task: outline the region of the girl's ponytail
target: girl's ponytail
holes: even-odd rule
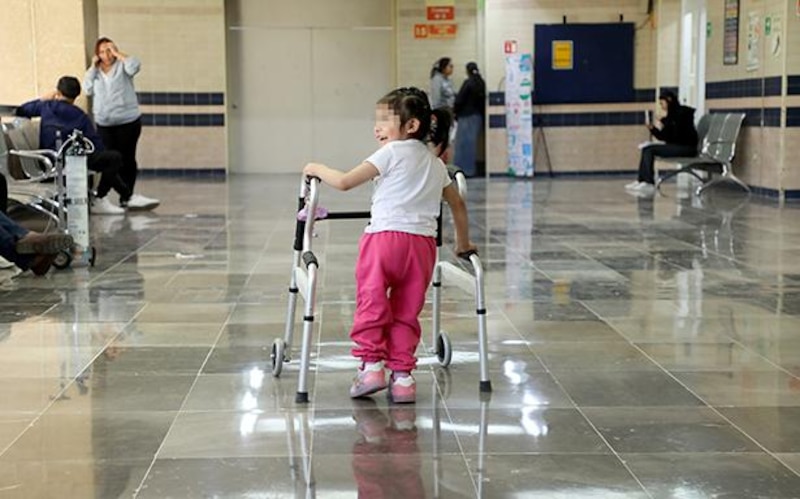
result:
[[[446,152],[449,146],[450,134],[450,130],[452,126],[452,116],[450,112],[447,108],[439,108],[431,111],[430,141],[440,157]]]

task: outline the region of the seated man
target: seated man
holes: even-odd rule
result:
[[[87,157],[87,169],[101,173],[101,179],[97,191],[96,198],[91,208],[92,214],[122,214],[126,210],[107,201],[106,196],[112,188],[119,194],[121,203],[132,209],[148,209],[148,206],[135,206],[135,199],[131,200],[132,192],[119,175],[119,171],[122,166],[122,155],[116,151],[104,150],[104,145],[94,126],[84,111],[73,104],[81,91],[80,83],[75,77],[65,76],[59,79],[56,90],[45,95],[40,99],[28,102],[16,109],[16,115],[30,118],[41,116],[40,133],[40,148],[56,150],[56,131],[60,131],[63,141],[75,128],[94,144],[95,151]]]
[[[30,269],[35,275],[43,275],[47,273],[55,257],[60,251],[69,249],[73,243],[72,237],[64,234],[42,234],[30,231],[22,227],[2,213],[0,213],[0,256],[14,264],[24,271]]]

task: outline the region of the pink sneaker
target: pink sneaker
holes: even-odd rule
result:
[[[381,362],[377,363],[366,363],[358,372],[350,389],[350,398],[356,398],[365,397],[384,389],[387,387],[385,371]]]
[[[416,398],[416,385],[415,380],[411,374],[405,374],[399,375],[393,374],[390,383],[390,397],[392,402],[397,403],[414,403]]]

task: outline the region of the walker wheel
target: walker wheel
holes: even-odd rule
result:
[[[53,266],[58,269],[61,270],[68,268],[71,264],[73,260],[73,256],[71,252],[67,250],[61,250],[55,257],[53,261]]]
[[[441,332],[437,335],[436,342],[436,354],[439,362],[442,367],[448,367],[452,359],[452,349],[449,337],[446,332]]]
[[[270,356],[272,365],[272,373],[274,377],[279,377],[281,373],[283,365],[284,360],[285,348],[285,342],[281,339],[275,339],[272,345]]]

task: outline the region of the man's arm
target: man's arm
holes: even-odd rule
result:
[[[41,116],[42,100],[36,99],[25,103],[20,106],[16,108],[15,112],[16,116],[31,118]]]

